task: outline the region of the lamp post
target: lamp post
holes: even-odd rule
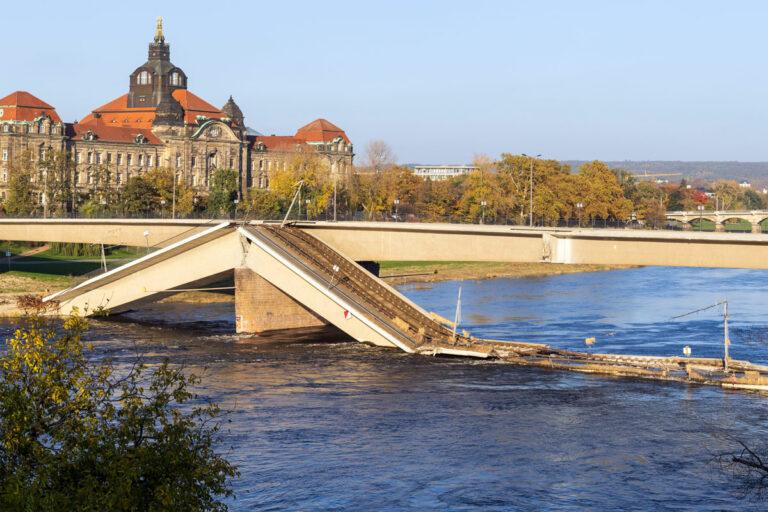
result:
[[[172,194],[172,219],[175,219],[176,211],[175,212],[176,198],[176,182],[178,178],[178,174],[174,169],[173,173]]]
[[[533,178],[534,158],[540,158],[542,154],[537,154],[535,157],[527,155],[523,152],[523,156],[530,158],[529,186],[529,227],[533,227]]]
[[[166,200],[165,199],[161,199],[160,203],[161,205],[161,217],[164,218],[164,209],[166,202]]]
[[[481,218],[481,224],[484,224],[485,210],[487,203],[485,200],[482,200],[480,204],[481,204],[482,211]]]
[[[239,198],[236,197],[233,201],[234,208],[233,213],[233,220],[236,221],[237,219],[237,210],[239,202]]]
[[[398,215],[400,200],[396,198],[394,201],[395,211],[395,221],[397,222],[399,219],[399,215]]]
[[[705,208],[705,206],[701,204],[700,203],[697,207],[697,208],[699,212],[699,226],[698,224],[699,231],[702,231],[702,222],[703,212]]]
[[[579,228],[581,228],[582,224],[582,212],[584,205],[582,202],[576,202],[576,207],[578,211],[579,223]]]
[[[309,211],[310,199],[306,199],[305,202],[306,216],[306,220],[309,221]]]

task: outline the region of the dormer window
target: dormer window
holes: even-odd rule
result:
[[[177,86],[181,86],[182,82],[180,73],[174,71],[171,75],[171,85]]]
[[[142,85],[150,84],[151,82],[151,76],[149,72],[147,71],[141,71],[137,77],[137,84]]]
[[[134,142],[137,144],[142,144],[146,143],[146,137],[142,134],[137,134],[134,139]]]

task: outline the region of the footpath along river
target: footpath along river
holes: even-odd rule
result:
[[[768,439],[768,396],[720,389],[521,368],[495,362],[409,356],[399,352],[347,342],[337,333],[251,337],[234,335],[232,304],[159,304],[121,319],[94,321],[89,337],[95,342],[97,354],[128,362],[139,348],[150,361],[165,356],[199,370],[206,366],[204,393],[233,411],[225,428],[225,449],[242,472],[232,510],[759,510],[767,503],[744,498],[740,485],[711,460],[717,452],[736,449],[734,437],[759,444]],[[584,337],[596,336],[595,351],[675,355],[688,343],[696,356],[719,356],[722,351],[722,323],[715,310],[672,321],[670,317],[728,298],[732,317],[732,356],[768,364],[768,271],[656,268],[652,267],[531,279],[503,279],[462,282],[464,327],[477,336],[549,343],[582,350]],[[452,318],[459,282],[402,285],[400,289],[417,303]],[[3,320],[0,334],[7,336],[13,324]]]

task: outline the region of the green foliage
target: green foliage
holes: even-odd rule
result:
[[[50,244],[49,254],[53,256],[80,257],[84,256],[101,257],[101,246],[93,244],[71,243],[54,242]]]
[[[148,180],[141,176],[133,176],[127,182],[122,192],[121,201],[121,206],[125,215],[130,216],[150,216],[157,207],[157,190]]]
[[[191,389],[200,379],[164,362],[151,367],[138,363],[126,370],[117,369],[110,361],[94,362],[81,338],[87,326],[82,318],[71,316],[59,327],[42,317],[38,298],[19,305],[30,308],[30,314],[10,338],[0,359],[0,511],[162,511],[166,510],[209,511],[226,510],[219,497],[231,496],[230,481],[237,473],[234,467],[214,451],[217,425],[211,423],[219,414],[219,407],[201,402]]]
[[[247,203],[241,203],[240,208],[249,219],[270,220],[279,219],[281,212],[281,202],[276,193],[270,190],[255,190],[251,192],[250,199]]]
[[[207,212],[211,217],[222,216],[228,216],[234,209],[234,200],[237,196],[238,186],[238,174],[236,170],[226,169],[220,169],[215,171],[211,179],[210,190],[207,202]]]
[[[7,214],[13,216],[30,216],[37,208],[37,197],[33,180],[33,168],[31,160],[31,152],[25,151],[22,155],[12,161],[9,170],[9,181],[7,197],[4,203],[4,209]]]

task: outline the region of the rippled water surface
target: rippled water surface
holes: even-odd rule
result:
[[[609,378],[523,368],[498,363],[424,357],[349,342],[333,331],[262,337],[234,336],[232,304],[189,305],[163,304],[127,316],[129,320],[96,321],[91,332],[99,353],[129,361],[137,347],[150,359],[164,355],[198,369],[205,367],[206,393],[230,410],[223,447],[241,470],[232,510],[760,510],[766,504],[744,499],[740,486],[712,462],[713,454],[734,448],[734,438],[761,440],[768,434],[768,396],[683,385]],[[768,363],[768,271],[645,268],[619,271],[516,280],[467,281],[463,283],[464,326],[478,336],[552,343],[564,347],[582,349],[585,336],[597,336],[596,351],[677,355],[684,344],[692,346],[695,355],[720,356],[723,328],[715,310],[672,321],[671,317],[727,297],[733,317],[733,356]],[[403,286],[401,290],[424,307],[452,317],[458,282]]]

